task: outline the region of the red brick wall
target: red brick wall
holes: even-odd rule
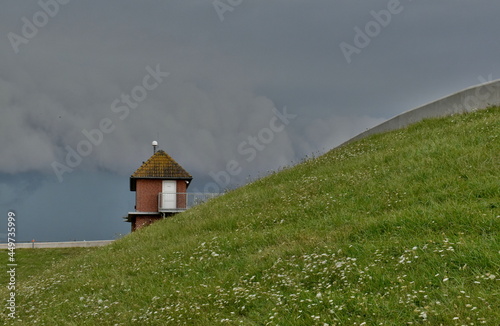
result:
[[[162,190],[162,179],[138,179],[136,189],[136,211],[141,212],[158,212],[158,195]],[[177,193],[185,193],[187,190],[187,185],[185,180],[178,180],[176,185],[177,189]],[[177,208],[186,208],[186,195],[177,195]]]
[[[158,195],[162,190],[162,179],[138,179],[136,185],[136,212],[158,212]],[[145,216],[137,215],[132,221],[132,231],[136,230],[149,225],[154,222],[163,218],[159,215],[153,216]],[[177,193],[185,193],[187,190],[187,185],[185,180],[177,180]],[[177,196],[177,208],[185,208],[187,203],[186,200],[186,195],[182,194]],[[169,215],[176,213],[166,214]]]
[[[158,212],[158,195],[162,190],[162,179],[137,179],[136,196],[136,211],[141,212]]]
[[[187,205],[186,199],[186,195],[184,194],[178,194],[177,197],[177,208],[186,208],[186,203]],[[186,181],[184,180],[177,180],[177,193],[185,193],[187,189]]]
[[[137,216],[133,222],[132,220],[132,232],[141,228],[149,225],[156,221],[160,220],[162,218],[159,216]]]

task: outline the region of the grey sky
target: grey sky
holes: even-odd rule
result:
[[[209,176],[225,170],[230,160],[237,161],[242,171],[231,178],[229,187],[244,184],[248,180],[315,153],[322,153],[364,130],[394,115],[490,78],[499,78],[500,23],[496,17],[500,8],[498,1],[394,1],[301,1],[219,0],[217,10],[212,1],[61,1],[56,9],[54,0],[41,0],[52,14],[46,14],[38,1],[10,1],[3,4],[0,14],[0,205],[5,216],[10,208],[16,210],[19,217],[18,240],[87,240],[111,238],[130,229],[120,218],[133,208],[134,196],[128,189],[128,177],[152,154],[151,141],[157,138],[161,147],[194,176],[192,187],[201,191],[214,180]],[[54,161],[64,165],[69,145],[74,151],[85,137],[84,132],[99,128],[103,121],[112,123],[110,129],[69,172],[62,173],[62,183],[54,172]],[[157,85],[144,93],[135,92],[142,99],[127,113],[117,108],[123,97],[141,89],[145,76],[157,68],[167,74],[161,81],[148,78]],[[271,135],[262,132],[275,118],[274,109],[282,113],[285,107],[287,112],[296,116]],[[355,37],[364,44],[347,58],[340,44],[356,45]],[[266,137],[267,143],[252,148],[248,137]],[[37,33],[24,26],[37,20]],[[25,39],[13,47],[12,39],[14,34]],[[356,36],[359,29],[373,36]]]

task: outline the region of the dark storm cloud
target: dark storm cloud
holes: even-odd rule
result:
[[[121,176],[125,180],[153,152],[149,144],[154,139],[195,177],[193,187],[201,189],[213,180],[208,176],[223,171],[232,159],[240,164],[241,172],[231,178],[231,185],[241,185],[250,177],[295,162],[314,152],[324,152],[369,127],[399,113],[479,82],[480,76],[498,78],[500,74],[497,58],[500,48],[496,33],[500,24],[496,18],[500,4],[494,1],[461,2],[453,1],[400,1],[398,13],[391,15],[390,19],[348,63],[340,45],[344,42],[355,46],[356,27],[362,30],[382,12],[396,1],[244,1],[225,12],[222,22],[211,1],[84,1],[70,1],[58,8],[26,43],[19,43],[17,55],[8,36],[12,32],[22,37],[24,25],[43,9],[37,1],[4,3],[0,15],[0,158],[0,201],[3,209],[23,209],[26,201],[69,202],[69,194],[82,189],[89,192],[82,201],[90,204],[108,193],[89,190],[86,174]],[[68,146],[74,150],[86,139],[85,132],[99,129],[103,120],[112,122],[112,127],[80,162],[63,174],[63,181],[60,185],[52,167],[54,162],[67,165]],[[126,117],[112,108],[114,101],[142,86],[149,69],[157,67],[170,74],[152,88]],[[276,114],[272,111],[285,109],[297,116],[279,132],[275,132],[268,144],[255,145],[256,156],[250,157],[250,138],[265,134]],[[115,200],[107,212],[113,220],[131,208]],[[97,190],[117,184],[118,177],[93,180]],[[81,219],[83,214],[62,203],[59,214],[66,210],[71,219]],[[99,216],[99,209],[85,210],[85,215]],[[44,211],[37,218],[57,219]],[[114,227],[108,224],[107,233],[110,238]],[[112,192],[125,196],[115,188]]]

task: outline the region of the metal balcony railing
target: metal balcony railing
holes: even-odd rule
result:
[[[198,205],[218,196],[222,194],[218,193],[158,193],[158,212],[177,212],[184,211],[194,206]]]

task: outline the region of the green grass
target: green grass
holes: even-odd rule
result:
[[[396,325],[417,324],[440,325],[500,325],[500,242],[500,108],[491,108],[473,113],[423,121],[405,129],[373,136],[264,178],[193,209],[129,235],[108,246],[59,261],[34,277],[19,280],[17,292],[17,321],[8,320],[13,325],[335,325]],[[7,319],[7,310],[0,317]]]
[[[55,248],[53,249],[16,249],[15,254],[16,264],[19,264],[16,268],[16,282],[25,282],[39,274],[43,271],[61,262],[62,260],[84,254],[90,252],[96,248]],[[8,284],[9,276],[6,272],[9,258],[7,250],[0,250],[0,263],[2,267],[0,278],[0,284]]]

